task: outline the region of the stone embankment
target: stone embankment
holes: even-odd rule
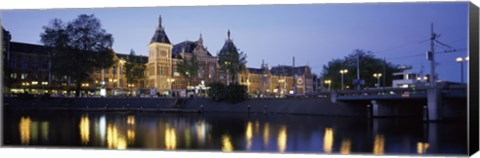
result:
[[[42,99],[22,100],[12,97],[3,97],[4,108],[8,110],[72,110],[95,111],[148,111],[171,112],[217,112],[226,113],[230,112],[237,113],[260,113],[269,114],[273,113],[282,114],[300,114],[315,115],[338,116],[367,116],[367,107],[359,103],[346,103],[340,102],[332,103],[329,98],[286,98],[278,99],[274,98],[262,99],[251,99],[238,103],[233,104],[224,102],[216,102],[206,98],[116,98],[54,98]]]

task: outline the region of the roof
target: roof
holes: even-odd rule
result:
[[[27,43],[13,42],[14,41],[10,42],[10,50],[11,52],[24,53],[30,53],[35,54],[48,55],[48,50],[43,45],[29,44]],[[147,63],[148,59],[148,57],[144,56],[140,56],[138,55],[134,57],[136,57],[140,59],[139,61],[142,63]],[[114,53],[120,58],[126,59],[130,56],[128,54],[124,54]]]
[[[235,45],[231,39],[230,38],[230,30],[228,30],[227,37],[228,37],[225,42],[222,48],[219,53],[221,54],[229,51],[234,51],[234,50],[236,51],[237,49]]]
[[[179,43],[174,45],[172,49],[172,58],[176,58],[181,59],[180,53],[184,52],[185,53],[193,53],[193,50],[198,46],[199,42],[200,41],[194,41],[196,42],[186,40],[186,41]],[[209,56],[213,56],[208,51],[207,49],[207,55]]]
[[[264,73],[263,69],[259,68],[247,68],[249,73],[254,74],[263,74]]]
[[[48,51],[47,50],[44,46],[40,45],[31,44],[16,42],[11,41],[13,42],[10,42],[10,52],[30,53],[35,54],[39,54],[48,55]]]
[[[274,75],[281,75],[288,76],[292,76],[296,74],[297,75],[304,75],[309,68],[308,66],[301,66],[295,67],[283,65],[278,65],[280,66],[275,66],[271,68],[270,72]]]
[[[162,25],[162,19],[160,15],[159,20],[159,25],[158,25],[153,37],[152,38],[150,43],[158,42],[159,43],[164,43],[171,44],[171,43],[165,32],[165,31]]]

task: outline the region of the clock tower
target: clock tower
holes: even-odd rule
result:
[[[168,81],[168,79],[172,78],[172,45],[168,38],[162,25],[162,19],[160,15],[158,25],[149,45],[148,46],[148,56],[147,71],[148,88],[154,88],[157,92],[162,93],[170,91],[170,84]]]

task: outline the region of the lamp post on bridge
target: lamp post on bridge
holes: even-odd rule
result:
[[[469,61],[469,57],[468,56],[464,58],[461,57],[457,57],[456,59],[456,63],[457,61],[460,65],[461,69],[460,73],[461,71],[461,83],[464,83],[464,68],[463,64],[464,66],[463,62],[467,62]]]
[[[377,77],[377,82],[376,87],[380,87],[380,79],[382,75],[381,73],[374,73],[373,75],[376,79]]]
[[[325,80],[324,83],[329,85],[328,88],[329,93],[331,90],[331,80]]]
[[[344,88],[344,74],[348,73],[348,70],[346,69],[342,69],[341,71],[340,69],[341,79],[341,89],[343,92]]]

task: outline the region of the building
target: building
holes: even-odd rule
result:
[[[228,72],[221,72],[218,57],[211,54],[203,44],[203,38],[201,33],[197,41],[184,41],[177,44],[172,44],[162,24],[162,17],[158,18],[158,25],[148,46],[148,57],[139,56],[137,62],[145,65],[146,69],[140,81],[136,83],[127,83],[123,67],[130,56],[128,55],[115,53],[114,58],[115,64],[109,68],[95,70],[92,75],[92,79],[88,82],[82,83],[82,93],[94,95],[105,95],[109,96],[116,95],[138,94],[153,95],[160,94],[169,95],[173,93],[184,94],[193,91],[198,95],[204,95],[208,87],[208,83],[219,82],[227,83],[229,76]],[[10,42],[10,55],[8,63],[13,71],[6,76],[13,80],[10,90],[5,92],[18,93],[28,91],[32,93],[74,94],[74,82],[67,76],[55,76],[50,72],[51,68],[50,55],[44,46],[17,42]],[[305,94],[313,91],[313,75],[309,66],[289,66],[283,65],[275,66],[269,69],[268,64],[262,63],[261,68],[254,68],[246,67],[245,71],[238,74],[234,80],[247,87],[248,93],[252,96],[284,96],[290,94]],[[181,61],[190,59],[195,56],[199,65],[197,74],[192,74],[192,81],[183,76],[177,71],[177,67]],[[232,49],[236,49],[229,30],[224,45],[218,54]]]

